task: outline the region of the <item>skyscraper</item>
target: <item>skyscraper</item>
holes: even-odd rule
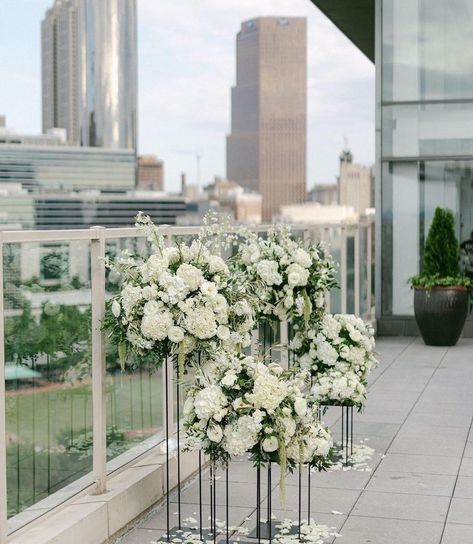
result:
[[[77,145],[80,141],[80,126],[79,122],[80,110],[79,99],[80,95],[79,26],[79,2],[75,0],[56,0],[54,6],[48,10],[41,26],[42,54],[42,116],[43,132],[53,128],[62,128],[66,130],[66,138],[69,143]]]
[[[247,188],[261,193],[263,197],[263,220],[267,221],[280,211],[280,205],[304,202],[306,193],[307,48],[306,43],[307,35],[305,18],[261,17],[243,23],[237,37],[236,86],[232,88],[231,134],[227,138],[227,178]]]
[[[55,127],[66,128],[68,142],[73,144],[117,148],[136,148],[137,92],[137,63],[136,0],[55,0],[53,7],[48,10],[42,24],[43,131]]]

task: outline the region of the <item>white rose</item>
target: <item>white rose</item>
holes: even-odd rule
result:
[[[112,303],[111,310],[113,315],[117,318],[120,316],[121,311],[121,307],[118,301],[116,300],[115,299]]]
[[[230,332],[229,328],[223,325],[219,325],[217,329],[217,336],[223,341],[224,341],[228,340],[230,336]]]
[[[209,298],[213,298],[217,295],[218,291],[216,284],[212,282],[206,281],[204,281],[200,287],[200,291],[201,291],[203,295]]]
[[[307,413],[307,402],[305,398],[300,397],[295,400],[294,408],[296,413],[296,414],[302,417]]]
[[[184,338],[185,333],[184,329],[178,326],[171,326],[168,332],[168,337],[170,341],[176,343],[180,343]]]
[[[263,450],[266,452],[273,452],[277,450],[278,448],[278,441],[277,437],[273,436],[270,436],[272,437],[265,438],[262,443]]]
[[[217,443],[218,443],[222,440],[223,436],[223,432],[220,426],[221,425],[210,425],[207,430],[207,435],[210,441]]]
[[[225,386],[230,387],[234,385],[237,379],[237,376],[234,374],[230,372],[229,372],[222,378],[221,383],[221,384]]]

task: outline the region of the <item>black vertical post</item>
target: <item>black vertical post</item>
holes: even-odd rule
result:
[[[229,542],[229,465],[227,460],[226,467],[226,476],[225,480],[226,486],[226,544],[230,543]]]
[[[351,420],[350,424],[351,428],[350,439],[350,455],[354,456],[353,455],[353,406],[350,406],[350,412]]]
[[[202,509],[203,511],[202,492],[202,454],[200,450],[199,453],[199,523],[200,539],[202,542],[203,538],[203,514]]]
[[[216,485],[216,466],[212,460],[213,470],[213,526],[212,530],[213,534],[213,540],[214,544],[216,544],[216,537],[217,527],[216,520],[217,516],[216,499],[217,492]]]
[[[258,544],[261,544],[261,517],[260,508],[261,504],[260,495],[260,467],[258,464],[257,469],[257,482],[256,505],[256,530],[257,534]]]
[[[269,462],[268,467],[268,499],[267,497],[268,505],[268,532],[269,530],[268,537],[268,538],[271,543],[272,537],[272,476],[271,469],[272,471],[271,462]]]
[[[177,367],[176,392],[177,411],[176,415],[177,447],[177,478],[178,510],[178,525],[179,531],[181,528],[181,467],[180,444],[180,376],[179,361]]]
[[[165,435],[166,445],[165,449],[166,461],[166,522],[167,534],[166,538],[169,543],[170,539],[170,508],[169,485],[169,392],[168,359],[167,354],[164,360],[165,368]]]
[[[311,503],[311,468],[310,463],[307,464],[308,478],[308,490],[307,497],[308,501],[307,516],[307,523],[310,524]]]
[[[210,465],[209,479],[210,485],[210,531],[213,532],[214,521],[213,514],[213,503],[214,505],[213,496],[214,492],[213,485],[213,461],[211,458]]]
[[[345,440],[344,433],[345,429],[344,416],[344,406],[342,406],[342,422],[341,420],[342,426],[341,424],[342,428],[341,447],[341,455],[343,459],[344,448]]]
[[[298,481],[298,534],[299,540],[301,537],[301,521],[302,501],[302,478],[301,480],[302,472],[302,466],[300,462],[299,464]]]
[[[203,541],[203,507],[202,484],[202,453],[199,449],[199,466],[198,470],[199,502],[199,526],[200,540]],[[199,369],[201,364],[201,354],[199,351],[197,355],[197,361]]]

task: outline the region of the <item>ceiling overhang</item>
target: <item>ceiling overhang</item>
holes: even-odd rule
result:
[[[375,0],[311,0],[354,44],[359,49],[373,62],[375,61]]]

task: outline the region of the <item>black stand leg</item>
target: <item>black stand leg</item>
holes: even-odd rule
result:
[[[226,467],[225,475],[226,493],[226,544],[230,543],[229,542],[229,467],[228,462],[227,460]]]
[[[256,532],[257,534],[258,544],[261,544],[261,516],[260,509],[261,505],[260,488],[260,467],[258,464],[257,471],[257,493],[256,516]]]
[[[203,515],[202,492],[202,454],[200,450],[199,452],[199,477],[198,475],[199,483],[199,527],[200,539],[202,542],[203,538]]]
[[[181,467],[180,444],[180,376],[179,363],[177,366],[176,397],[177,407],[176,423],[177,437],[177,482],[178,504],[178,529],[181,530]]]
[[[310,523],[311,505],[311,468],[310,464],[307,464],[308,482],[307,501],[308,499],[307,516],[307,523]]]
[[[301,525],[302,519],[301,521],[302,503],[302,482],[301,478],[302,474],[302,466],[299,462],[298,481],[298,534],[299,540],[301,537]]]
[[[170,479],[169,474],[170,471],[169,466],[169,391],[168,360],[166,356],[164,363],[165,363],[165,435],[166,445],[165,449],[166,463],[166,530],[167,528],[166,538],[169,543],[170,540],[170,498],[169,493],[170,489],[169,480]]]

